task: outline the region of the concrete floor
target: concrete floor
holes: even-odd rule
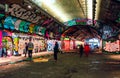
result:
[[[85,57],[85,55],[84,54],[82,58],[80,58],[78,53],[66,53],[62,54],[58,54],[58,60],[56,63],[53,59],[53,56],[43,57],[42,58],[48,59],[48,62],[40,62],[39,60],[37,61],[27,61],[19,63],[7,65],[5,66],[0,66],[0,78],[120,78],[120,55],[113,55],[95,54],[90,54],[89,57]]]

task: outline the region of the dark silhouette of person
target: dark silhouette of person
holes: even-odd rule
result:
[[[7,50],[4,44],[2,47],[2,52],[1,56],[2,58],[5,54],[5,58],[7,55]]]
[[[25,58],[28,52],[28,45],[29,44],[25,43]]]
[[[54,48],[54,60],[57,61],[57,56],[59,49],[58,43],[56,41]]]
[[[84,50],[82,43],[79,48],[80,56],[81,58],[83,54],[83,48]]]
[[[32,53],[34,46],[34,45],[31,41],[31,39],[29,39],[28,48],[28,56],[31,60],[32,58]]]

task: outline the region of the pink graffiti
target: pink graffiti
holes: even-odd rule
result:
[[[116,40],[115,42],[111,42],[111,41],[105,43],[104,50],[110,52],[120,51],[120,40]]]
[[[45,21],[44,21],[42,25],[44,25],[48,24],[53,21],[53,19],[49,19]]]

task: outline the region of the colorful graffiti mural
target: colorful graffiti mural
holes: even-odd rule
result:
[[[44,35],[45,33],[46,28],[44,27],[39,26],[26,21],[21,20],[15,17],[9,16],[5,17],[4,16],[3,14],[0,14],[0,28],[2,28],[10,30],[16,30],[20,32],[31,33],[33,34]],[[4,20],[4,22],[1,21]],[[2,18],[4,17],[5,19]]]
[[[68,26],[81,25],[93,25],[93,20],[91,19],[85,19],[81,18],[77,18],[66,22],[64,22],[64,25]],[[94,25],[96,23],[95,19],[94,21]]]
[[[110,53],[120,53],[120,40],[103,40],[103,52]]]
[[[108,24],[98,21],[97,21],[95,25],[95,29],[96,28],[98,33],[102,39],[106,39],[113,38],[118,35],[119,31],[119,28],[116,27],[112,24]]]

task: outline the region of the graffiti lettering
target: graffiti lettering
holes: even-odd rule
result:
[[[12,6],[10,7],[8,12],[13,16],[23,19],[24,19],[33,23],[37,23],[38,25],[38,21],[42,18],[33,12],[29,11],[28,11],[24,9],[19,5],[15,4],[12,4],[14,5],[10,5]]]
[[[29,11],[26,12],[20,17],[25,19],[29,18],[30,14],[31,16],[31,12]]]

